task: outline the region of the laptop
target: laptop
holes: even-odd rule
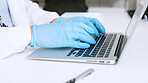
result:
[[[40,48],[28,56],[27,58],[33,60],[44,60],[55,61],[77,62],[88,63],[105,64],[116,64],[118,61],[123,49],[126,44],[126,43],[133,32],[134,29],[139,22],[143,15],[146,9],[148,4],[148,0],[141,0],[127,28],[125,33],[124,34],[120,33],[108,33],[104,35],[102,33],[100,37],[95,37],[94,35],[94,39],[98,42],[94,45],[91,45],[90,48],[85,49],[71,48]]]

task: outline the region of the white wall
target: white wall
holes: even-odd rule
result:
[[[126,8],[123,10],[127,9],[125,10],[131,10],[136,9],[136,4],[137,0],[86,0],[86,3],[90,10],[91,7],[91,9],[94,8],[98,7],[97,8],[99,7],[100,8],[105,8],[103,7],[110,8],[114,8],[119,9],[123,8],[121,9]],[[31,0],[34,1],[39,1],[39,3],[40,7],[44,7],[45,3],[44,1],[46,0]],[[126,2],[126,6],[125,4]]]
[[[86,0],[86,4],[90,7],[118,7],[121,8],[119,7],[123,8],[124,6],[124,0]]]
[[[86,4],[90,7],[107,7],[120,8],[133,9],[134,9],[136,8],[136,4],[137,0],[86,0]]]
[[[98,12],[102,11],[120,11],[135,10],[136,8],[136,4],[137,0],[86,0],[86,4],[88,5],[90,13],[91,12],[100,11]],[[107,7],[108,9],[109,10],[106,9]],[[105,10],[104,9],[105,7]]]
[[[137,0],[125,0],[126,2],[126,10],[135,10],[136,8]]]
[[[38,1],[39,6],[42,8],[45,6],[45,0],[31,0],[34,1]]]

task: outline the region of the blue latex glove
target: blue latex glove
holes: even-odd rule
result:
[[[90,34],[94,34],[95,33],[93,29],[86,25],[82,23],[73,23],[69,22],[71,23],[65,22],[54,22],[54,23],[39,25],[40,26],[35,25],[31,26],[33,27],[33,30],[31,42],[30,46],[32,47],[36,46],[41,47],[51,48],[60,47],[67,47],[84,48],[88,48],[91,46],[88,44],[95,44],[96,42]],[[76,40],[84,41],[82,42],[80,42]]]
[[[85,24],[94,29],[95,33],[95,36],[99,37],[100,33],[105,34],[106,33],[105,30],[104,26],[99,22],[100,21],[95,18],[91,18],[79,16],[80,17],[76,17],[66,18],[62,17],[58,18],[55,22],[80,22]]]

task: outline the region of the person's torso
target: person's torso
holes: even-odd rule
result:
[[[0,15],[2,19],[1,21],[3,21],[8,27],[12,27],[13,25],[12,19],[11,16],[9,9],[9,7],[7,1],[8,0],[0,0]],[[2,27],[2,26],[1,25],[1,27]]]

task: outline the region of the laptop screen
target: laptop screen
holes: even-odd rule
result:
[[[137,25],[142,17],[148,5],[148,0],[141,0],[138,5],[136,10],[128,26],[125,33],[125,35],[128,39],[130,37],[134,29]]]

